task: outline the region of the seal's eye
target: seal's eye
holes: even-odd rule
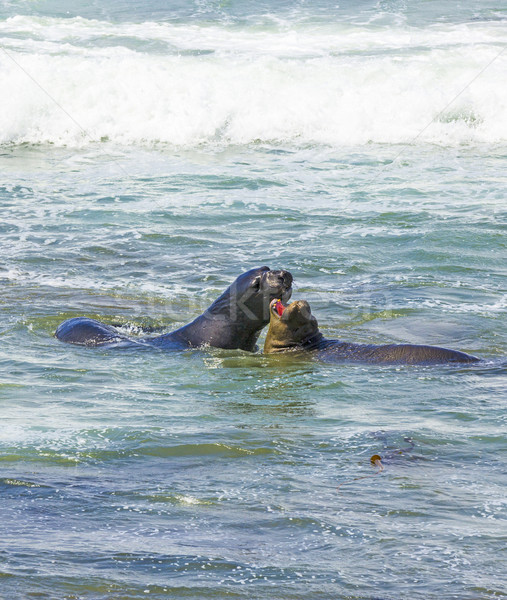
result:
[[[259,276],[252,281],[251,287],[254,291],[258,291],[260,288],[261,281],[261,277]]]

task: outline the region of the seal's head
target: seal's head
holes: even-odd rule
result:
[[[269,322],[270,302],[276,298],[281,298],[285,302],[289,301],[292,291],[292,276],[290,272],[283,270],[272,270],[266,266],[244,272],[225,291],[203,314],[190,324],[178,330],[178,335],[184,339],[193,347],[205,344],[217,347],[230,349],[237,348],[250,351],[256,350],[256,342],[262,328]]]
[[[270,304],[270,323],[264,346],[264,353],[270,353],[301,349],[314,340],[321,337],[316,318],[312,315],[309,303],[303,300],[299,300],[287,305],[280,299],[275,299]]]
[[[246,272],[239,276],[219,298],[208,308],[208,313],[214,316],[221,315],[233,323],[247,324],[256,328],[262,327],[269,322],[269,306],[271,301],[276,298],[281,298],[285,303],[289,300],[292,293],[292,276],[290,272],[283,270],[271,270],[267,265]]]

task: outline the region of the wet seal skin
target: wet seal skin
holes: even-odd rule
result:
[[[86,317],[79,317],[66,320],[58,326],[55,335],[60,341],[85,346],[152,346],[163,349],[181,349],[206,345],[227,349],[255,350],[258,337],[262,329],[269,322],[270,304],[273,299],[281,298],[286,302],[291,298],[293,277],[290,272],[283,270],[271,270],[267,265],[246,272],[239,276],[207,310],[190,323],[170,333],[150,338],[132,340],[122,334],[114,327]]]
[[[327,339],[323,336],[318,327],[318,322],[311,312],[310,305],[305,300],[299,300],[286,305],[282,299],[274,299],[270,305],[270,323],[264,346],[264,353],[276,353],[292,351],[313,352],[318,358],[335,361],[358,361],[372,363],[411,364],[422,364],[474,363],[480,361],[477,357],[458,351],[429,345],[397,344],[378,345],[347,343],[339,340]]]

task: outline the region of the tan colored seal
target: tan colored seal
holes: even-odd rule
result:
[[[477,362],[478,358],[462,352],[434,346],[407,344],[397,344],[377,345],[349,343],[331,339],[326,339],[319,330],[317,320],[312,314],[308,302],[302,300],[296,301],[286,306],[281,300],[274,299],[270,305],[270,323],[264,346],[264,353],[275,353],[291,351],[313,352],[319,359],[337,361],[358,361],[374,363],[428,364],[466,363]]]
[[[313,340],[315,336],[323,338],[319,330],[317,320],[312,314],[308,302],[301,300],[297,300],[286,306],[282,302],[279,298],[271,302],[270,307],[270,320],[269,327],[264,346],[264,353],[286,352],[292,350],[304,350],[308,344],[309,340]]]

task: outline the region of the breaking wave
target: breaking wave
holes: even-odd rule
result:
[[[0,21],[0,73],[3,92],[0,96],[0,144],[53,144],[59,146],[78,146],[107,141],[117,144],[196,146],[210,144],[234,145],[261,142],[303,145],[323,144],[334,146],[380,143],[426,142],[445,145],[506,142],[507,136],[507,100],[505,89],[507,22],[434,25],[423,28],[357,26],[341,23],[263,26],[188,25],[163,23],[117,24],[80,18],[65,19],[19,16]]]

